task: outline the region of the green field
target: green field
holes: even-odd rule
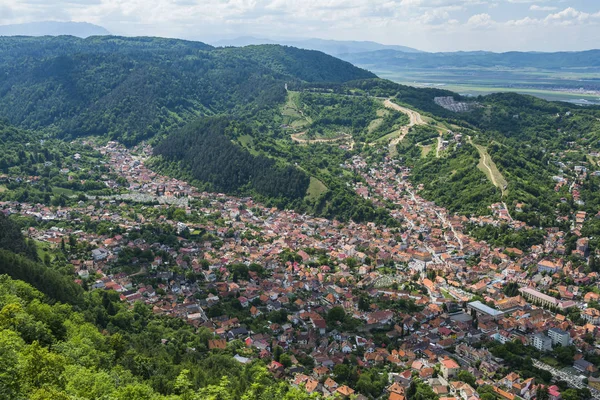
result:
[[[308,188],[306,197],[311,200],[317,199],[320,195],[327,191],[327,187],[319,180],[311,176],[310,179],[310,183]]]
[[[52,253],[52,248],[53,250],[54,246],[47,242],[40,241],[36,240],[34,240],[36,245],[37,252],[39,259],[43,261],[46,254],[50,255],[50,261],[52,262],[55,258]]]
[[[423,145],[425,146],[421,146],[421,151],[422,149],[421,155],[423,158],[427,156],[432,149],[433,146],[431,145]]]
[[[250,153],[254,155],[258,155],[259,153],[254,147],[254,139],[252,136],[248,135],[242,135],[237,139],[241,146],[248,150]]]
[[[4,185],[0,185],[0,193],[2,193],[8,190],[6,186]]]
[[[474,145],[480,153],[480,160],[477,166],[477,168],[484,172],[490,181],[497,187],[501,190],[503,195],[505,194],[505,189],[508,184],[504,177],[498,169],[496,165],[493,161],[486,148],[480,145]]]
[[[61,194],[69,197],[72,196],[73,196],[77,193],[73,191],[74,190],[64,188],[56,187],[56,186],[52,188],[52,191],[54,194],[61,195]]]
[[[491,87],[467,85],[447,85],[442,88],[449,90],[465,95],[476,96],[489,94],[499,92],[510,92],[531,95],[551,101],[562,101],[571,102],[581,100],[585,100],[591,103],[600,104],[600,96],[582,93],[575,93],[529,88]]]
[[[369,68],[381,77],[409,86],[420,87],[430,87],[449,90],[463,95],[476,96],[499,92],[513,92],[531,95],[553,101],[565,101],[572,102],[587,101],[591,104],[600,104],[600,94],[594,94],[576,91],[586,83],[582,80],[591,81],[600,80],[600,73],[592,72],[568,72],[531,70],[489,69],[457,69],[439,70],[419,69],[400,71],[377,70],[374,68]]]
[[[301,104],[300,103],[300,92],[295,92],[289,91],[286,104],[282,107],[281,112],[284,117],[284,124],[288,125],[294,128],[299,129],[306,127],[312,123],[311,119],[303,113]]]

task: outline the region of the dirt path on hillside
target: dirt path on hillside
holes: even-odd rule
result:
[[[497,169],[485,147],[473,143],[471,138],[469,135],[468,139],[469,143],[475,147],[478,151],[481,159],[481,163],[489,173],[489,177],[493,185],[500,189],[503,197],[505,196],[506,188],[508,183],[506,180]],[[498,182],[500,177],[504,182]],[[499,179],[496,174],[499,174]],[[494,169],[496,169],[496,173],[495,173]],[[506,206],[504,207],[508,210]],[[512,219],[512,217],[508,216]]]
[[[404,138],[409,131],[412,126],[419,125],[424,125],[426,124],[423,120],[421,115],[417,112],[404,107],[398,105],[392,102],[391,99],[386,99],[384,102],[384,106],[393,110],[401,112],[409,116],[409,124],[404,126],[400,130],[400,135],[390,141],[389,146],[390,155],[393,156],[396,152],[396,147]]]
[[[352,136],[348,134],[344,133],[337,137],[333,138],[311,139],[303,139],[300,137],[308,132],[306,131],[290,135],[292,140],[298,143],[304,144],[325,143],[331,143],[346,140],[352,141]]]

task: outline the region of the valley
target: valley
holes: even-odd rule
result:
[[[103,37],[85,38],[0,38],[0,164],[0,354],[11,374],[0,374],[0,389],[11,398],[294,400],[337,398],[436,400],[444,397],[485,399],[534,398],[549,388],[571,398],[598,398],[599,331],[600,211],[600,110],[509,93],[473,98],[443,90],[400,85],[325,54],[276,45],[223,48],[172,39]]]

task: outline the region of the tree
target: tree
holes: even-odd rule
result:
[[[469,371],[465,370],[460,370],[457,375],[457,377],[459,380],[469,384],[470,385],[474,388],[476,388],[476,379]]]
[[[576,389],[567,389],[561,393],[561,396],[563,400],[581,400],[582,398]]]
[[[284,367],[284,368],[288,368],[292,365],[292,361],[290,355],[286,353],[285,353],[281,355],[279,361]]]
[[[279,362],[283,353],[283,349],[279,346],[275,346],[273,353],[273,357],[275,361]]]
[[[338,322],[342,322],[344,321],[346,317],[346,313],[343,307],[339,306],[334,306],[336,307],[331,308],[327,314],[327,321],[331,323]]]
[[[192,390],[192,384],[189,378],[190,371],[187,369],[183,369],[177,377],[175,382],[174,387],[178,394],[180,394],[182,400],[192,400],[194,397]]]
[[[517,295],[519,293],[518,291],[519,287],[517,283],[515,282],[509,282],[505,287],[503,291],[505,295],[509,297],[513,297]]]

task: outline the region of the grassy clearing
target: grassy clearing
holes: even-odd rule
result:
[[[50,255],[50,261],[52,262],[55,258],[53,254],[52,253],[52,249],[55,247],[49,243],[36,240],[34,240],[36,245],[37,253],[40,260],[43,261],[46,254]]]
[[[0,193],[2,193],[8,190],[6,186],[4,185],[0,185]]]
[[[325,193],[328,190],[326,186],[319,180],[313,177],[310,177],[310,182],[309,187],[308,187],[306,196],[309,200],[313,200],[318,198],[321,194]]]
[[[300,92],[293,92],[289,91],[288,94],[287,100],[281,111],[284,118],[284,123],[292,127],[297,129],[306,127],[312,123],[311,119],[302,112],[302,108],[300,104]]]
[[[258,155],[259,153],[254,147],[254,138],[249,135],[243,135],[237,138],[240,145],[250,152],[253,155]]]
[[[73,190],[59,187],[57,187],[56,186],[52,188],[52,192],[55,194],[60,195],[64,195],[68,197],[72,196],[76,194]]]
[[[423,145],[425,146],[421,146],[421,157],[424,158],[429,154],[433,147],[432,145]]]
[[[384,117],[388,115],[389,115],[390,112],[387,109],[383,108],[378,108],[376,112],[378,117]],[[379,104],[382,104],[382,102],[379,102]]]
[[[398,129],[398,130],[391,132],[375,140],[376,143],[386,142],[395,138],[399,137],[402,133],[402,129]]]
[[[480,156],[480,160],[478,164],[477,168],[484,172],[493,185],[497,187],[502,191],[503,197],[508,183],[504,177],[500,172],[488,153],[486,148],[480,145],[474,144],[479,152]]]
[[[560,367],[560,363],[554,358],[550,356],[546,356],[541,358],[541,361],[547,364],[556,368]]]
[[[371,121],[367,128],[367,130],[369,134],[374,132],[383,122],[383,118],[378,118]]]

